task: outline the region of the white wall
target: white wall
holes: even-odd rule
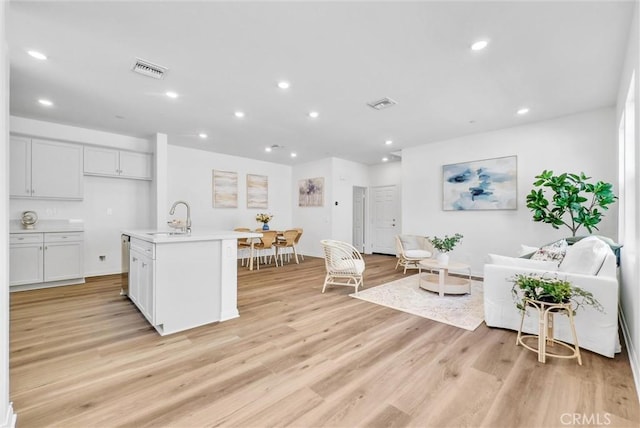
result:
[[[332,239],[343,241],[351,243],[353,236],[353,186],[367,187],[369,182],[369,170],[366,165],[333,157],[331,174],[334,187],[332,194],[334,199],[327,201],[332,209]]]
[[[272,229],[282,230],[293,227],[291,207],[292,201],[291,176],[291,167],[284,165],[221,154],[176,146],[169,144],[168,153],[166,219],[177,218],[185,218],[186,214],[184,206],[178,206],[175,216],[169,216],[169,211],[173,202],[177,200],[186,200],[190,205],[193,231],[200,227],[228,230],[238,227],[258,228],[263,225],[255,221],[256,214],[264,212],[273,214],[274,218],[269,224]],[[238,208],[213,208],[212,179],[213,170],[238,172]],[[246,195],[246,174],[266,175],[268,179],[268,209],[248,209]]]
[[[298,247],[300,253],[319,257],[323,256],[320,240],[332,238],[333,225],[331,201],[334,201],[333,188],[332,159],[329,158],[294,166],[292,170],[292,181],[290,185],[293,199],[291,205],[293,213],[292,217],[293,227],[302,227],[304,231]],[[324,177],[324,205],[320,207],[298,207],[298,184],[299,180],[318,177]]]
[[[623,158],[619,161],[620,175],[620,188],[624,190],[622,194],[622,205],[626,208],[620,211],[620,241],[623,245],[621,256],[621,279],[620,300],[622,325],[630,360],[635,379],[636,390],[640,392],[640,291],[638,287],[640,283],[639,249],[640,243],[640,189],[638,185],[640,168],[640,54],[640,7],[636,4],[633,21],[629,37],[626,57],[621,76],[617,106],[617,124],[619,124],[625,110],[625,106],[632,76],[635,71],[635,87],[632,91],[635,95],[635,111],[633,115],[633,123],[627,131],[626,141],[623,145]],[[625,126],[629,128],[629,121]]]
[[[0,427],[9,427],[15,424],[12,408],[9,402],[9,297],[8,226],[9,222],[8,209],[9,194],[8,187],[9,176],[8,172],[9,158],[8,154],[9,90],[9,61],[5,30],[6,26],[6,12],[5,7],[7,2],[2,1],[0,5],[0,93],[2,97],[0,101],[0,166],[0,225]]]
[[[471,264],[473,274],[481,275],[487,253],[515,255],[521,244],[540,245],[571,235],[568,229],[554,230],[550,225],[533,222],[525,201],[536,175],[547,169],[556,172],[584,172],[596,179],[613,183],[617,183],[615,116],[613,109],[607,108],[547,121],[444,141],[403,150],[402,171],[402,212],[403,230],[430,236],[461,233],[465,236],[462,242],[452,253],[452,259]],[[518,156],[518,210],[480,211],[442,211],[442,165],[511,155]],[[602,235],[617,239],[617,207],[608,211],[599,228]],[[588,234],[585,229],[577,234]]]
[[[121,272],[120,233],[122,229],[138,229],[151,227],[151,181],[103,177],[84,176],[84,199],[80,201],[66,201],[11,198],[10,203],[9,219],[20,219],[22,211],[35,210],[41,220],[57,219],[61,220],[80,219],[84,221],[84,256],[85,276],[96,276]],[[115,148],[135,148],[147,151],[151,150],[150,144],[142,140],[126,136],[70,126],[15,117],[11,117],[11,131],[22,135],[45,138],[49,138],[77,143],[85,141]],[[101,255],[107,256],[103,262],[98,259]]]

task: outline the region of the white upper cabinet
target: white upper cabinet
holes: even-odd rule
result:
[[[108,148],[85,146],[84,151],[84,175],[92,175],[139,179],[148,180],[152,180],[152,158],[151,154],[117,150]]]
[[[79,200],[83,198],[83,183],[82,176],[83,154],[82,145],[63,143],[45,140],[23,138],[11,136],[10,141],[10,196],[21,198],[60,199]]]

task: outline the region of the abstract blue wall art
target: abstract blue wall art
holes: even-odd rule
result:
[[[458,210],[500,210],[517,209],[517,156],[512,156],[496,158],[455,164],[443,165],[443,210],[447,211]]]

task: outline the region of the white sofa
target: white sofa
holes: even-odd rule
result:
[[[580,347],[611,358],[621,350],[618,331],[618,301],[619,291],[616,268],[616,257],[607,244],[594,237],[588,237],[569,247],[564,258],[559,266],[554,262],[489,255],[489,261],[484,268],[484,299],[485,321],[488,326],[519,330],[522,314],[516,307],[512,293],[513,283],[509,280],[517,274],[539,274],[556,275],[587,291],[591,292],[604,308],[604,313],[588,306],[579,308],[574,319]],[[573,343],[568,317],[555,315],[555,338],[568,343]],[[530,311],[525,318],[523,332],[536,334],[538,330],[538,315]]]

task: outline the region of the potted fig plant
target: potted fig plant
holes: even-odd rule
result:
[[[463,239],[463,234],[456,233],[452,236],[445,235],[442,239],[436,236],[431,237],[427,237],[428,240],[432,245],[438,252],[437,259],[440,264],[448,264],[449,258],[449,252],[453,250],[458,243]]]
[[[599,181],[593,183],[587,182],[592,178],[586,176],[583,172],[579,174],[565,173],[555,176],[553,171],[544,170],[541,174],[536,176],[536,180],[533,184],[538,190],[534,189],[528,194],[526,200],[527,206],[533,213],[533,221],[551,224],[553,228],[558,229],[562,226],[569,227],[574,238],[579,228],[583,225],[591,234],[594,229],[598,230],[597,224],[601,221],[603,214],[601,210],[605,210],[616,201],[617,197],[612,190],[612,184]],[[548,199],[545,193],[547,189],[553,194]]]

